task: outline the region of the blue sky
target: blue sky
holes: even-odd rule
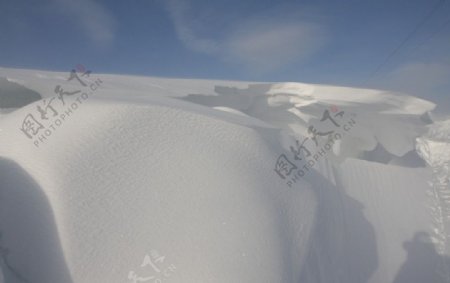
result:
[[[450,88],[450,0],[324,0],[308,1],[226,0],[140,0],[118,1],[94,0],[0,0],[0,66],[66,71],[79,63],[98,73],[110,73],[173,77],[271,81],[292,81],[357,86],[370,86],[404,91],[421,96],[448,97]],[[376,74],[372,74],[385,59],[426,16],[439,1],[443,2],[433,15]]]

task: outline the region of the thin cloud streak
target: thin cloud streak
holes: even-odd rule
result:
[[[116,25],[116,21],[112,14],[104,7],[93,0],[79,0],[75,1],[67,0],[53,0],[54,4],[64,13],[74,20],[93,42],[102,45],[111,43],[114,39],[115,35],[114,31]]]
[[[219,52],[218,43],[213,40],[209,39],[199,38],[196,34],[194,30],[191,26],[191,22],[188,17],[190,8],[187,1],[173,0],[166,1],[166,6],[169,13],[170,18],[172,21],[177,35],[180,41],[188,48],[194,51],[209,54],[213,54]]]
[[[323,27],[317,24],[298,21],[285,21],[286,15],[280,13],[277,18],[265,18],[251,17],[241,22],[231,24],[227,34],[217,39],[199,37],[193,27],[193,22],[198,20],[193,17],[190,11],[191,7],[187,1],[170,0],[165,3],[177,35],[186,48],[196,52],[213,55],[225,62],[235,65],[256,74],[269,73],[295,63],[300,63],[312,56],[326,43],[326,34]]]
[[[300,62],[310,57],[324,45],[326,41],[324,33],[319,25],[306,23],[285,23],[281,24],[264,22],[249,26],[241,29],[226,39],[224,52],[226,57],[235,62],[241,62],[244,67],[248,69],[256,68],[260,72],[267,72],[273,70],[279,69],[287,65]]]

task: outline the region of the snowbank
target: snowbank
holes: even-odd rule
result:
[[[434,107],[432,103],[416,98],[378,91],[291,83],[271,84],[236,82],[165,79],[93,74],[83,78],[84,86],[75,80],[67,81],[67,74],[0,68],[0,77],[7,77],[41,94],[44,98],[0,117],[0,282],[155,282],[159,279],[165,282],[372,282],[419,283],[423,274],[437,282],[448,282],[445,274],[447,243],[442,217],[434,212],[447,206],[433,195],[434,172],[415,159],[401,157],[415,152],[416,138],[426,136],[427,114]],[[75,94],[53,97],[58,86],[66,90],[82,90]],[[317,144],[311,143],[311,125],[318,129]],[[304,149],[297,142],[309,137],[309,144]],[[339,132],[341,139],[333,138]]]

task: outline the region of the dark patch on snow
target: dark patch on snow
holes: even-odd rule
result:
[[[388,152],[381,144],[377,144],[376,148],[371,151],[366,151],[362,153],[358,158],[369,161],[374,162],[385,164],[390,164],[404,167],[415,168],[419,168],[426,167],[426,162],[418,155],[417,151],[413,150],[400,157],[394,155]]]
[[[1,210],[0,219],[0,267],[4,282],[13,283],[73,283],[70,273],[66,264],[59,237],[53,210],[45,192],[29,173],[15,162],[11,160],[0,158],[0,206]]]
[[[0,108],[4,109],[9,108],[19,108],[27,105],[38,100],[42,99],[41,95],[37,92],[21,85],[13,82],[9,81],[5,78],[0,77]]]

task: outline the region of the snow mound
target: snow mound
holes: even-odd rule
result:
[[[95,74],[103,81],[101,89],[96,90],[96,96],[123,100],[148,101],[149,97],[171,97],[187,101],[236,116],[246,115],[264,123],[264,127],[270,127],[282,130],[277,140],[287,149],[311,135],[309,128],[318,125],[326,110],[335,109],[346,113],[346,122],[353,120],[352,128],[338,141],[333,143],[333,148],[329,157],[341,161],[349,157],[364,158],[364,152],[372,151],[380,146],[394,158],[403,156],[408,153],[415,150],[415,139],[426,132],[425,126],[431,122],[428,113],[435,108],[435,104],[425,100],[398,93],[377,90],[296,83],[257,83],[230,81],[174,79],[113,75]],[[76,80],[68,81],[69,73],[49,72],[0,68],[0,74],[33,89],[47,97],[53,97],[55,93],[55,86],[59,85],[66,89],[81,87]],[[328,138],[319,136],[323,146]],[[96,79],[82,78],[91,82]],[[328,132],[331,130],[328,126],[324,131]]]
[[[175,267],[169,278],[174,282],[295,282],[299,275],[315,214],[316,201],[310,185],[306,183],[292,191],[276,177],[272,166],[281,148],[276,149],[251,129],[180,108],[180,102],[165,101],[166,106],[109,100],[97,100],[92,98],[82,106],[38,148],[17,128],[24,116],[35,108],[36,103],[10,114],[0,126],[10,134],[1,137],[0,155],[4,157],[1,170],[0,223],[2,234],[1,246],[11,250],[6,258],[13,269],[4,268],[12,279],[16,273],[33,282],[73,282],[125,282],[130,274],[147,277],[159,274],[150,268],[141,268],[144,258],[155,250],[167,259],[159,264],[160,270]]]
[[[83,87],[63,73],[0,69],[0,74],[42,94],[45,98],[0,116],[0,282],[78,282],[203,282],[370,283],[391,282],[398,283],[449,282],[447,228],[443,211],[449,207],[445,194],[435,194],[437,175],[434,167],[404,166],[407,161],[393,165],[391,156],[401,156],[417,147],[427,163],[439,166],[436,150],[447,151],[430,142],[445,143],[446,135],[436,137],[447,124],[433,124],[429,136],[422,134],[429,121],[427,114],[435,105],[421,99],[373,90],[289,83],[257,83],[169,79],[90,74]],[[81,92],[55,97],[57,87]],[[306,137],[310,139],[307,149],[300,147]],[[383,149],[388,157],[378,158]],[[315,130],[317,143],[311,142]]]
[[[284,130],[288,134],[297,138],[311,135],[310,126],[325,118],[324,110],[329,111],[330,107],[341,113],[350,113],[353,117],[355,124],[343,140],[336,144],[332,153],[343,158],[360,155],[363,151],[370,151],[375,149],[378,144],[382,146],[390,153],[396,156],[402,156],[415,149],[414,139],[425,132],[424,125],[428,124],[427,113],[436,106],[432,103],[421,99],[403,95],[373,90],[318,86],[296,83],[278,83],[276,84],[250,84],[245,90],[236,87],[216,86],[214,95],[196,94],[191,94],[182,99],[211,107],[227,107],[241,112]]]

